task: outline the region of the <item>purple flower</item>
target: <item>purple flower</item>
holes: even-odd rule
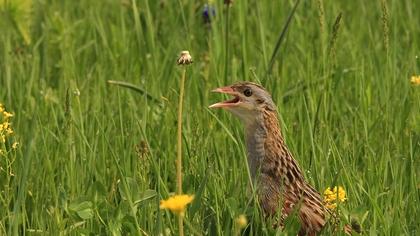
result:
[[[216,13],[215,9],[214,7],[209,5],[210,4],[204,4],[203,10],[202,14],[204,23],[206,24],[210,24],[211,22],[211,18],[215,17]]]

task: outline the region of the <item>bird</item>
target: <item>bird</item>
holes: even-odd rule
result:
[[[270,217],[280,216],[277,226],[283,228],[283,222],[290,215],[296,212],[301,223],[301,227],[299,231],[298,235],[316,236],[327,223],[328,210],[325,206],[319,192],[306,181],[301,169],[286,144],[280,128],[277,112],[277,108],[270,94],[265,88],[258,84],[251,82],[238,82],[232,85],[218,88],[212,91],[216,92],[231,95],[232,99],[210,105],[209,108],[222,108],[230,112],[241,120],[244,126],[245,140],[247,152],[247,159],[251,176],[256,185],[258,199],[265,216]],[[347,234],[351,234],[351,227],[346,225],[344,230]],[[279,215],[279,208],[281,211]]]

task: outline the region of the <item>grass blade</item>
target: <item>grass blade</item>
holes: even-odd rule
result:
[[[122,81],[108,80],[107,82],[110,84],[117,85],[123,87],[128,88],[140,93],[140,94],[144,95],[149,99],[156,103],[160,103],[160,100],[155,97],[147,92],[143,89],[133,84],[126,82]]]
[[[289,15],[283,28],[278,38],[273,52],[267,70],[265,78],[267,78],[268,75],[271,74],[275,59],[276,56],[283,41],[288,28],[291,22],[292,17],[293,17],[296,10],[300,2],[300,0],[297,0]]]

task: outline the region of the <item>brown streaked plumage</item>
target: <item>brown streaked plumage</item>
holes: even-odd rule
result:
[[[324,206],[320,194],[305,180],[301,170],[286,145],[281,133],[277,116],[276,107],[269,93],[261,86],[257,84],[249,82],[241,82],[229,86],[212,90],[215,92],[225,93],[234,96],[233,99],[211,105],[210,108],[224,108],[240,118],[245,126],[245,135],[248,158],[248,162],[252,176],[257,184],[257,188],[260,204],[264,212],[268,216],[276,216],[278,209],[281,209],[281,218],[279,224],[281,225],[284,219],[296,209],[302,225],[299,235],[316,235],[326,223],[327,210]]]

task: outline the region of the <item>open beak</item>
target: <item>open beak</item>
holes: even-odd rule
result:
[[[227,94],[234,96],[235,97],[229,100],[213,104],[208,107],[211,108],[227,108],[236,106],[240,104],[240,97],[239,97],[237,92],[232,88],[228,86],[229,87],[223,87],[212,90],[212,92],[217,92]]]

